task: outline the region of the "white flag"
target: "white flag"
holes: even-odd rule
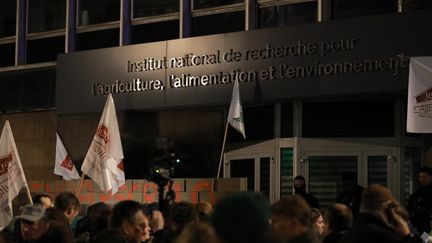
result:
[[[64,180],[79,179],[80,179],[80,177],[76,168],[72,161],[72,160],[64,146],[58,134],[56,132],[56,148],[55,163],[54,174],[56,174],[62,176]]]
[[[424,133],[432,133],[432,57],[412,57],[410,61],[408,95],[407,118],[407,132]]]
[[[112,195],[116,193],[119,187],[125,183],[125,177],[123,165],[123,153],[119,131],[115,107],[113,99],[111,94],[109,94],[106,102],[102,116],[95,135],[82,165],[81,170],[96,182],[102,191],[106,192],[111,190]]]
[[[0,139],[0,231],[9,224],[13,217],[12,204],[13,199],[18,195],[21,188],[27,186],[27,182],[22,167],[21,162],[9,122],[6,120]]]
[[[243,135],[244,139],[246,139],[244,125],[243,115],[242,108],[240,100],[239,85],[237,79],[236,79],[234,84],[231,102],[228,117],[228,122],[229,124]]]

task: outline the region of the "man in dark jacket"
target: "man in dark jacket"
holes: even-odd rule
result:
[[[361,201],[361,196],[364,189],[363,187],[358,184],[357,179],[356,173],[355,173],[351,171],[347,171],[342,174],[342,181],[345,189],[339,194],[336,201],[337,203],[341,203],[347,205],[351,210],[353,214],[353,216],[355,219],[360,209]]]
[[[321,241],[316,230],[311,227],[311,209],[301,196],[295,195],[293,196],[289,196],[278,201],[271,206],[271,224],[275,234],[281,238],[282,242],[295,243],[320,243]]]
[[[373,184],[363,191],[361,210],[354,222],[350,231],[342,237],[339,243],[363,243],[367,242],[392,243],[422,243],[421,239],[413,235],[409,228],[408,221],[403,218],[402,210],[388,188],[377,184]]]
[[[69,224],[72,224],[73,221],[80,211],[80,203],[78,197],[74,194],[70,192],[64,192],[56,196],[54,204],[54,207],[62,211],[67,219]]]
[[[425,166],[419,170],[419,182],[420,186],[417,191],[410,195],[408,202],[407,208],[409,212],[411,222],[420,234],[424,232],[429,233],[431,232],[431,226],[432,204],[432,168]]]
[[[126,200],[118,203],[113,207],[110,217],[109,224],[109,229],[100,232],[94,235],[90,240],[91,243],[140,243],[146,241],[150,239],[150,229],[148,220],[144,213],[140,203],[130,200]]]
[[[294,178],[294,186],[295,194],[300,196],[303,197],[308,204],[311,208],[315,208],[319,209],[320,207],[318,199],[313,196],[309,193],[306,192],[306,184],[305,179],[303,176],[299,175]]]
[[[343,235],[349,232],[353,221],[352,211],[344,204],[333,204],[324,210],[324,217],[326,218],[328,227],[325,238],[324,237],[323,243],[337,243]]]

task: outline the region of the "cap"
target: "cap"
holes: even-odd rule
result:
[[[28,204],[24,206],[22,210],[21,215],[17,216],[18,219],[22,219],[33,222],[36,222],[43,218],[45,214],[45,210],[46,211],[44,207],[38,204]]]

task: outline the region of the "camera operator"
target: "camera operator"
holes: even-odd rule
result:
[[[175,165],[180,162],[175,153],[169,153],[162,156],[153,159],[149,164],[149,174],[148,176],[149,180],[157,184],[158,185],[159,203],[159,209],[165,217],[168,217],[168,210],[169,206],[173,204],[175,200],[175,193],[172,189],[173,182],[172,178],[174,174]],[[168,184],[168,191],[164,196],[164,190]]]

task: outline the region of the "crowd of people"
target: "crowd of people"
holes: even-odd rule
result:
[[[344,173],[342,178],[346,187],[340,194],[334,204],[320,209],[318,199],[306,192],[306,185],[304,177],[298,175],[294,180],[295,193],[272,204],[260,193],[246,192],[229,194],[218,201],[214,206],[206,202],[195,204],[184,202],[171,203],[166,210],[160,210],[158,203],[144,204],[130,200],[121,201],[112,206],[102,202],[89,206],[85,216],[77,217],[81,208],[79,200],[73,193],[65,192],[57,196],[53,202],[47,194],[39,194],[33,197],[34,203],[23,206],[20,213],[0,235],[0,242],[31,243],[140,243],[144,242],[157,243],[283,243],[317,243],[412,242],[426,242],[424,236],[431,233],[432,195],[432,168],[422,167],[419,172],[420,188],[410,196],[406,209],[397,201],[388,188],[374,183],[364,188],[358,185],[355,174],[351,172]]]

